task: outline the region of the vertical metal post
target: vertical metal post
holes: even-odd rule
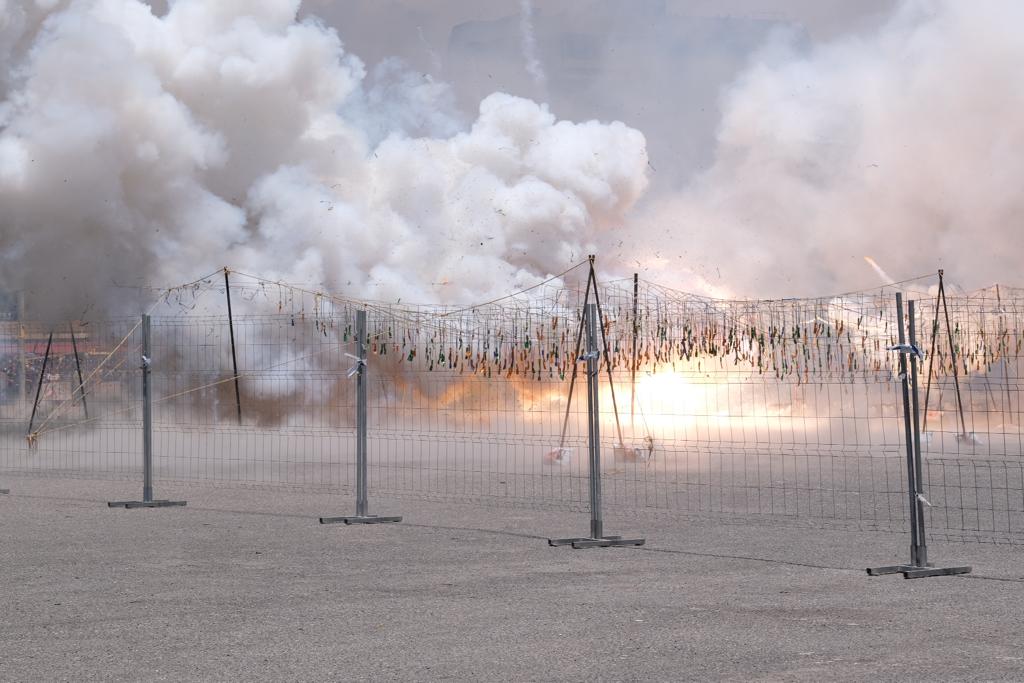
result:
[[[226,266],[224,270],[225,290],[226,294],[229,329],[230,340],[235,392],[238,424],[242,425],[242,416],[240,398],[240,392],[234,330],[230,292],[229,271]]]
[[[597,328],[600,308],[599,303],[585,303],[584,318],[581,322],[581,331],[586,327],[587,350],[582,358],[586,360],[588,403],[589,490],[591,514],[590,536],[585,538],[568,538],[548,539],[549,546],[570,546],[576,549],[599,547],[626,546],[644,546],[645,539],[605,535],[603,526],[600,445],[600,422],[598,396],[601,353],[598,346]],[[574,364],[580,361],[578,354],[574,360]],[[595,294],[596,300],[596,280],[594,280]],[[607,339],[604,346],[607,350]]]
[[[907,455],[907,481],[908,485],[911,540],[911,558],[909,564],[868,568],[867,573],[872,576],[900,573],[907,579],[963,574],[971,572],[971,566],[932,567],[928,564],[922,491],[923,473],[920,439],[920,411],[917,369],[920,352],[916,344],[915,301],[908,301],[909,336],[905,332],[903,315],[902,294],[896,293],[896,302],[899,325],[899,346],[889,348],[899,352],[899,365],[902,384]],[[910,396],[912,388],[912,403]]]
[[[73,323],[69,323],[69,328],[73,350],[75,361],[78,380],[79,381],[78,390],[81,391],[81,398],[85,419],[88,419],[88,411],[85,386],[82,373],[79,353],[77,347],[77,342],[73,327]]]
[[[915,487],[912,492],[918,528],[917,539],[917,545],[912,553],[913,563],[919,567],[928,567],[927,550],[925,534],[924,506],[922,498],[923,492],[923,473],[920,431],[920,413],[918,375],[918,359],[916,353],[907,354],[910,358],[910,378],[912,402]],[[915,301],[911,300],[908,304],[908,314],[909,342],[912,347],[916,348],[916,334]]]
[[[24,291],[19,291],[18,296],[18,317],[19,343],[18,350],[19,354],[18,371],[19,401],[23,406],[27,397],[27,376],[26,363],[25,340],[26,335],[25,322],[26,314],[25,295]]]
[[[953,330],[951,326],[947,300],[942,280],[943,272],[944,271],[940,270],[940,288],[939,292],[941,297],[943,308],[950,354],[956,398],[961,427],[961,436],[966,439],[968,435],[966,427],[963,405],[959,382],[956,350],[953,339]]]
[[[597,342],[597,304],[586,304],[586,319],[587,343],[586,362],[588,397],[588,427],[589,463],[590,469],[589,478],[591,517],[590,530],[591,538],[598,539],[603,538],[603,523],[601,503],[600,432],[599,428],[598,377],[600,366],[600,355]]]
[[[175,507],[186,506],[186,501],[153,500],[153,458],[152,379],[151,372],[152,356],[151,319],[148,314],[143,314],[141,319],[142,341],[142,356],[141,360],[143,411],[143,495],[141,501],[111,501],[107,503],[108,507],[121,507],[127,509]]]
[[[1010,384],[1009,369],[1007,362],[1007,355],[1004,351],[1002,357],[1003,379],[1006,396],[1006,408],[1004,412],[1004,421],[1013,415],[1013,409]],[[997,283],[995,288],[999,313],[999,334],[1001,338],[1006,332],[1006,326],[1003,307],[1001,302],[1000,287]]]
[[[597,312],[597,323],[606,359],[611,359],[611,352],[605,332],[604,318],[601,305],[594,267],[595,256],[590,256],[591,278],[594,283],[594,295]],[[613,409],[618,445],[625,450],[625,447],[617,405],[611,363],[607,362],[606,367],[609,383],[609,390]]]
[[[355,373],[357,382],[356,429],[356,516],[326,517],[319,517],[319,523],[326,524],[342,522],[347,525],[402,522],[402,516],[381,516],[368,514],[368,431],[367,364],[368,343],[367,328],[367,310],[357,310],[356,315],[357,365]]]
[[[634,273],[633,280],[633,315],[632,338],[631,387],[631,429],[635,430],[636,387],[636,377],[638,353],[638,335],[639,331],[638,310],[638,273]]]
[[[578,371],[578,363],[585,324],[585,320],[581,319],[577,334],[574,355],[572,359],[572,368],[569,387],[567,395],[566,409],[563,421],[559,445],[559,452],[564,448],[567,433],[570,414],[574,394],[576,378]],[[589,300],[592,283],[596,288],[596,282],[594,282],[594,273],[592,267],[588,275],[586,287],[584,295],[584,307],[583,316],[586,317],[586,306]]]
[[[367,315],[365,310],[357,310],[356,315],[356,326],[358,365],[356,381],[357,385],[357,477],[356,485],[357,489],[356,515],[361,517],[368,516],[367,473],[367,393],[366,362],[367,356],[366,339]]]
[[[151,320],[149,314],[143,314],[141,323],[143,339],[142,365],[143,421],[143,502],[148,503],[153,501],[152,470],[152,425],[151,362],[152,357],[151,340]]]
[[[939,327],[939,307],[944,294],[943,285],[943,270],[939,268],[938,273],[939,283],[935,303],[935,307],[932,325],[930,349],[927,356],[928,360],[925,397],[923,415],[923,426],[922,431],[927,431],[928,417],[928,411],[933,373],[933,368],[936,344]]]
[[[41,396],[41,391],[44,381],[50,355],[53,334],[51,330],[49,335],[42,365],[40,371],[39,379],[36,392],[28,429],[28,435],[31,437],[33,433],[34,422]]]
[[[911,565],[919,567],[918,561],[919,533],[918,510],[917,502],[916,461],[914,443],[914,423],[911,416],[910,383],[908,370],[907,353],[899,352],[899,371],[901,379],[903,404],[907,469],[907,484],[908,488],[911,541]],[[897,292],[896,297],[896,307],[898,322],[898,341],[901,347],[907,343],[903,310],[903,302],[902,293]]]

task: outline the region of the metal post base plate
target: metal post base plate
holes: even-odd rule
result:
[[[866,571],[869,576],[878,576],[899,573],[918,568],[911,565],[895,565],[891,566],[886,566],[870,568],[867,568]]]
[[[966,574],[972,571],[972,566],[960,566],[956,567],[927,567],[915,568],[902,572],[905,579],[928,578],[926,577]]]
[[[947,567],[934,567],[930,566],[924,567],[912,565],[895,565],[867,569],[868,576],[876,576],[899,573],[903,575],[905,579],[924,578],[936,576],[944,576],[970,573],[973,568],[969,566]]]
[[[640,546],[645,544],[645,539],[625,539],[620,536],[604,536],[600,538],[583,537],[556,539],[548,539],[548,545],[553,547],[564,546],[570,546],[575,549],[603,547]]]
[[[347,525],[360,524],[396,523],[402,521],[402,516],[388,516],[366,515],[364,516],[323,517],[319,518],[320,524],[343,523]]]
[[[0,489],[0,494],[8,494],[10,493],[9,489]]]
[[[119,507],[126,509],[151,508],[176,507],[185,506],[187,501],[154,500],[152,501],[112,501],[107,503],[110,508]]]

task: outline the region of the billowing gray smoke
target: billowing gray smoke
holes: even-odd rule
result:
[[[156,13],[140,0],[0,0],[0,283],[0,288],[32,290],[36,310],[75,315],[88,303],[111,303],[110,284],[175,284],[225,265],[357,296],[404,301],[479,301],[555,274],[594,250],[608,275],[640,272],[665,284],[726,295],[815,295],[880,284],[863,257],[872,256],[896,278],[945,269],[964,286],[1019,280],[1021,194],[1024,90],[1016,71],[1024,59],[1024,5],[1013,0],[906,0],[884,21],[810,37],[789,19],[708,17],[706,0],[628,2],[577,0],[558,3],[488,2],[486,22],[452,28],[447,53],[437,26],[410,24],[407,51],[422,51],[425,71],[442,69],[456,84],[379,57],[370,69],[343,48],[346,27],[328,28],[311,15],[341,11],[315,0],[300,14],[298,0],[178,0]],[[487,97],[467,116],[461,77],[487,84],[501,61],[515,60],[519,81],[496,86],[550,101],[583,123],[561,121],[543,104],[501,93]],[[749,6],[768,10],[818,7],[807,0],[761,0]],[[397,3],[360,3],[383,15]],[[638,127],[651,135],[651,165]],[[438,13],[462,7],[460,0],[445,0]]]
[[[462,128],[446,86],[385,64],[367,88],[363,62],[345,52],[337,32],[312,18],[297,21],[298,0],[177,0],[163,17],[138,0],[0,2],[0,51],[6,65],[0,123],[0,288],[27,288],[39,314],[75,314],[90,303],[107,302],[110,284],[180,283],[225,265],[294,282],[311,283],[351,295],[383,299],[468,301],[534,283],[583,259],[598,232],[620,222],[647,187],[645,137],[621,123],[557,121],[544,105],[500,93],[483,100],[477,120]]]
[[[882,28],[807,49],[783,33],[763,49],[743,76],[725,92],[714,163],[674,196],[660,198],[632,219],[632,241],[646,246],[627,254],[655,272],[690,271],[689,287],[751,296],[813,295],[879,284],[862,259],[871,255],[894,277],[907,278],[943,268],[967,288],[1021,280],[1024,156],[1024,88],[1018,66],[1024,62],[1024,3],[1007,0],[904,2]]]

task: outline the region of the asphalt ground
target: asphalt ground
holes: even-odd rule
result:
[[[361,526],[319,525],[318,516],[352,513],[353,498],[283,489],[158,485],[156,497],[188,500],[186,508],[108,509],[106,501],[138,497],[135,484],[5,475],[0,484],[12,492],[0,498],[0,679],[5,681],[64,680],[516,680],[1024,680],[1024,548],[971,543],[932,544],[935,564],[971,564],[970,575],[912,580],[867,576],[863,568],[907,561],[908,541],[904,535],[742,523],[733,519],[608,514],[605,532],[647,538],[645,547],[578,550],[548,547],[546,538],[587,534],[587,514],[371,497],[371,513],[404,515],[401,524]]]

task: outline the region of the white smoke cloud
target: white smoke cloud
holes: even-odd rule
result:
[[[450,86],[388,60],[368,69],[344,48],[336,31],[311,18],[296,20],[297,0],[209,2],[179,0],[160,17],[138,0],[0,0],[0,288],[27,287],[61,313],[77,312],[111,282],[169,284],[227,265],[369,298],[471,302],[531,284],[596,250],[604,267],[718,295],[811,295],[877,284],[865,255],[898,279],[943,268],[964,286],[1019,280],[1018,228],[1022,93],[1016,75],[1024,50],[1014,31],[1024,21],[1024,6],[1008,1],[908,0],[884,25],[815,45],[798,31],[777,34],[723,93],[712,163],[692,180],[675,179],[638,211],[633,207],[646,190],[648,170],[644,136],[622,124],[560,122],[545,106],[499,93],[484,99],[473,121],[458,110]],[[645,101],[611,88],[615,100]],[[685,79],[672,92],[688,93]],[[684,118],[678,137],[691,130]]]
[[[445,86],[388,63],[368,78],[361,60],[345,52],[337,32],[314,19],[296,20],[299,0],[177,0],[163,17],[138,0],[73,0],[65,3],[35,2],[2,14],[0,54],[6,54],[0,133],[0,288],[28,288],[39,313],[69,314],[101,299],[111,282],[169,284],[227,265],[281,279],[319,284],[352,295],[383,299],[472,301],[534,283],[584,257],[600,231],[618,223],[647,188],[645,140],[639,132],[619,123],[559,121],[544,105],[498,93],[483,100],[477,121],[465,129]]]
[[[1024,56],[1019,30],[1024,23],[1024,4],[1007,0],[968,3],[936,0],[905,2],[881,29],[814,47],[800,47],[786,34],[765,47],[742,77],[725,92],[714,163],[681,193],[655,203],[636,221],[629,253],[608,240],[604,248],[620,253],[623,267],[637,260],[657,279],[672,279],[682,285],[750,296],[812,295],[880,284],[862,258],[873,255],[889,274],[907,278],[942,268],[965,286],[984,286],[995,280],[1020,282],[1020,221],[1024,208],[1019,179],[1024,176],[1024,92],[1018,72]]]

